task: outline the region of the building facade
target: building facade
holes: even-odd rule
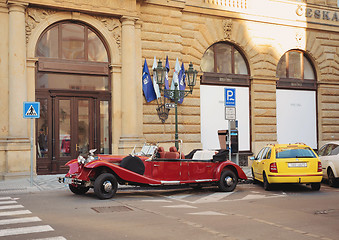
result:
[[[0,42],[0,130],[0,179],[29,175],[30,165],[30,122],[23,118],[23,101],[39,101],[41,106],[40,118],[34,121],[34,169],[37,174],[50,174],[66,172],[64,163],[91,148],[97,148],[99,153],[129,153],[137,143],[174,139],[174,111],[170,111],[169,117],[163,124],[156,114],[157,101],[146,103],[142,90],[142,70],[144,58],[151,67],[155,57],[164,61],[168,55],[170,66],[169,78],[171,79],[176,59],[188,66],[191,61],[198,72],[198,80],[192,95],[188,96],[178,108],[179,137],[184,143],[183,150],[187,153],[194,148],[220,148],[217,131],[227,129],[224,105],[224,93],[226,88],[236,89],[236,111],[239,133],[239,151],[248,154],[256,153],[267,143],[305,142],[317,150],[325,142],[339,139],[339,8],[336,0],[145,0],[0,0],[0,31],[2,38]]]

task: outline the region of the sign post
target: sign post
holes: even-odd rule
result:
[[[33,137],[34,119],[39,118],[40,118],[40,102],[24,102],[23,105],[23,118],[31,119],[30,143],[31,147],[30,162],[30,183],[32,187],[33,185],[33,148],[34,144]]]
[[[228,140],[229,152],[229,160],[231,161],[232,156],[231,141],[231,121],[236,121],[236,89],[234,88],[225,88],[225,92],[224,94],[225,98],[224,103],[225,101],[225,119],[228,120],[228,136],[229,142]],[[236,160],[236,164],[239,164],[239,156],[237,153]]]

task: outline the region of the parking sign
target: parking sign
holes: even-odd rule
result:
[[[225,107],[234,107],[236,106],[235,95],[235,90],[237,89],[231,88],[225,88]]]

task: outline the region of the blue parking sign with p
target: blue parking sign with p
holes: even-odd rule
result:
[[[225,106],[228,107],[235,107],[236,105],[235,94],[235,90],[237,89],[231,88],[225,88]]]
[[[23,118],[40,118],[40,102],[24,102],[23,105]]]

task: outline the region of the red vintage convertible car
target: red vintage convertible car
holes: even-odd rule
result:
[[[111,155],[94,155],[95,150],[91,150],[87,158],[80,156],[76,159],[70,161],[66,164],[70,169],[64,178],[59,178],[59,182],[68,184],[71,191],[76,194],[85,194],[90,188],[94,188],[94,191],[98,198],[103,199],[108,199],[113,197],[116,193],[119,184],[123,184],[143,186],[182,185],[186,185],[197,188],[207,185],[217,185],[221,191],[229,192],[234,190],[238,182],[238,179],[247,179],[246,175],[238,165],[226,159],[228,155],[226,151],[222,150],[195,150],[185,156],[174,147],[170,147],[169,151],[164,151],[164,148],[155,144],[145,144],[140,153],[133,153],[127,156]]]

